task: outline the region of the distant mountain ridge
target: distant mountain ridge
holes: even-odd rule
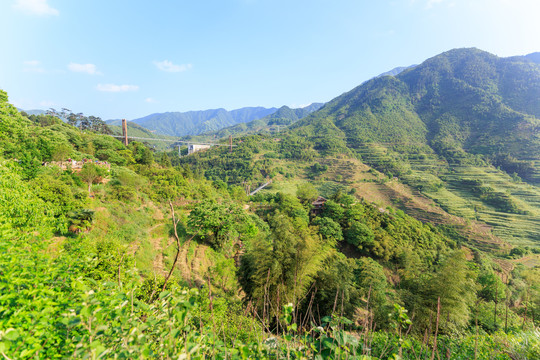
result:
[[[276,111],[263,118],[250,121],[251,122],[242,123],[215,131],[206,132],[195,136],[187,136],[190,140],[197,140],[222,139],[231,135],[235,136],[240,135],[244,135],[252,133],[265,132],[271,131],[271,127],[286,126],[292,124],[310,114],[320,109],[325,103],[313,103],[302,108],[291,108],[287,106],[283,106]]]
[[[412,65],[408,66],[405,66],[397,67],[389,71],[383,73],[377,76],[377,77],[390,76],[396,76],[400,74],[402,72],[409,69],[413,68],[418,65]]]
[[[131,121],[147,129],[154,131],[158,134],[173,136],[197,135],[205,132],[218,130],[222,128],[262,118],[277,111],[277,108],[252,107],[244,107],[244,108],[228,111],[223,108],[199,111],[156,113],[140,118]]]
[[[29,115],[43,115],[47,113],[45,112],[47,111],[38,109],[28,110],[23,110],[18,108],[19,111],[23,111]]]
[[[526,57],[501,58],[477,49],[455,49],[429,59],[420,65],[408,69],[395,76],[377,77],[330,101],[323,108],[298,122],[292,127],[312,132],[333,134],[335,138],[344,141],[341,146],[354,148],[366,142],[395,142],[423,144],[436,148],[436,152],[454,151],[494,155],[503,152],[524,160],[535,158],[540,154],[539,139],[540,99],[540,65]]]

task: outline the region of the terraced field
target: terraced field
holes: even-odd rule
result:
[[[452,227],[469,240],[471,246],[484,250],[499,252],[507,251],[508,245],[492,233],[491,227],[474,219],[475,212],[468,201],[443,187],[439,190],[441,195],[445,196],[448,203],[452,205],[459,204],[461,205],[451,207],[457,212],[471,216],[467,219],[454,215],[446,211],[435,201],[396,178],[391,179],[357,159],[345,158],[327,158],[314,159],[317,163],[328,166],[328,170],[322,174],[314,177],[310,177],[308,164],[304,164],[304,171],[295,171],[296,177],[290,179],[280,176],[276,177],[271,186],[262,190],[261,193],[269,193],[284,192],[292,195],[296,194],[297,186],[306,181],[312,182],[322,196],[329,197],[339,189],[345,192],[355,189],[356,195],[380,207],[391,206],[402,210],[421,221],[439,225]],[[413,170],[419,176],[426,176],[425,172]],[[275,166],[283,166],[284,162],[278,160]]]
[[[504,172],[492,166],[450,166],[445,160],[433,153],[404,155],[393,152],[386,148],[387,144],[365,144],[357,150],[363,161],[369,164],[384,164],[396,160],[400,168],[405,174],[402,180],[435,202],[448,213],[472,221],[477,221],[486,225],[492,229],[493,234],[513,245],[532,246],[540,246],[540,187],[513,178]],[[408,207],[408,211],[412,215],[423,220],[438,222],[433,211],[424,216],[414,207]],[[540,169],[540,160],[535,160],[536,169]],[[535,175],[540,182],[540,170]]]

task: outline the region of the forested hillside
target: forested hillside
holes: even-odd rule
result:
[[[229,111],[223,109],[218,109],[199,111],[158,113],[150,115],[131,121],[159,134],[163,135],[176,136],[197,135],[206,132],[218,130],[222,128],[235,125],[239,123],[243,123],[262,118],[276,111],[276,108],[252,107],[248,107]]]
[[[328,155],[344,153],[359,159],[391,177],[395,177],[431,198],[447,211],[455,215],[484,222],[494,226],[497,234],[507,240],[529,245],[540,241],[539,211],[540,195],[538,184],[540,177],[540,66],[526,57],[500,58],[476,49],[460,49],[447,52],[427,60],[422,64],[404,71],[395,77],[387,76],[373,79],[331,101],[319,111],[293,125],[294,133],[302,137],[308,137],[316,150]]]
[[[538,210],[535,153],[537,143],[534,83],[538,65],[527,60],[503,60],[474,49],[449,52],[396,75],[374,79],[326,104],[320,110],[275,134],[253,134],[236,139],[232,152],[226,147],[216,147],[180,158],[175,150],[164,152],[133,140],[127,147],[100,127],[74,127],[51,115],[23,115],[8,103],[7,93],[0,91],[0,353],[5,359],[66,358],[160,358],[435,359],[532,359],[540,357],[540,273],[537,234]],[[257,194],[247,194],[261,184],[270,184]],[[488,213],[501,221],[486,221]],[[530,177],[521,172],[530,167]]]
[[[238,136],[261,133],[279,132],[282,127],[290,125],[321,108],[325,104],[319,103],[314,103],[310,105],[302,108],[291,109],[287,106],[283,106],[273,113],[262,118],[243,123],[215,131],[205,132],[196,136],[189,136],[185,137],[186,140],[199,141],[217,140],[229,137],[230,136]]]

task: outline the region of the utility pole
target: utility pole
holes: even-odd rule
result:
[[[230,153],[232,153],[232,135],[229,135],[229,141]]]
[[[128,146],[128,142],[127,127],[127,123],[126,119],[122,119],[122,128],[124,140],[124,145],[127,146]]]
[[[181,145],[178,145],[178,153],[180,159],[181,156]]]

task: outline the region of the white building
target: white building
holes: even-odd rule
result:
[[[189,144],[188,147],[188,155],[196,152],[202,150],[207,149],[211,147],[210,145],[203,145],[193,144]]]

